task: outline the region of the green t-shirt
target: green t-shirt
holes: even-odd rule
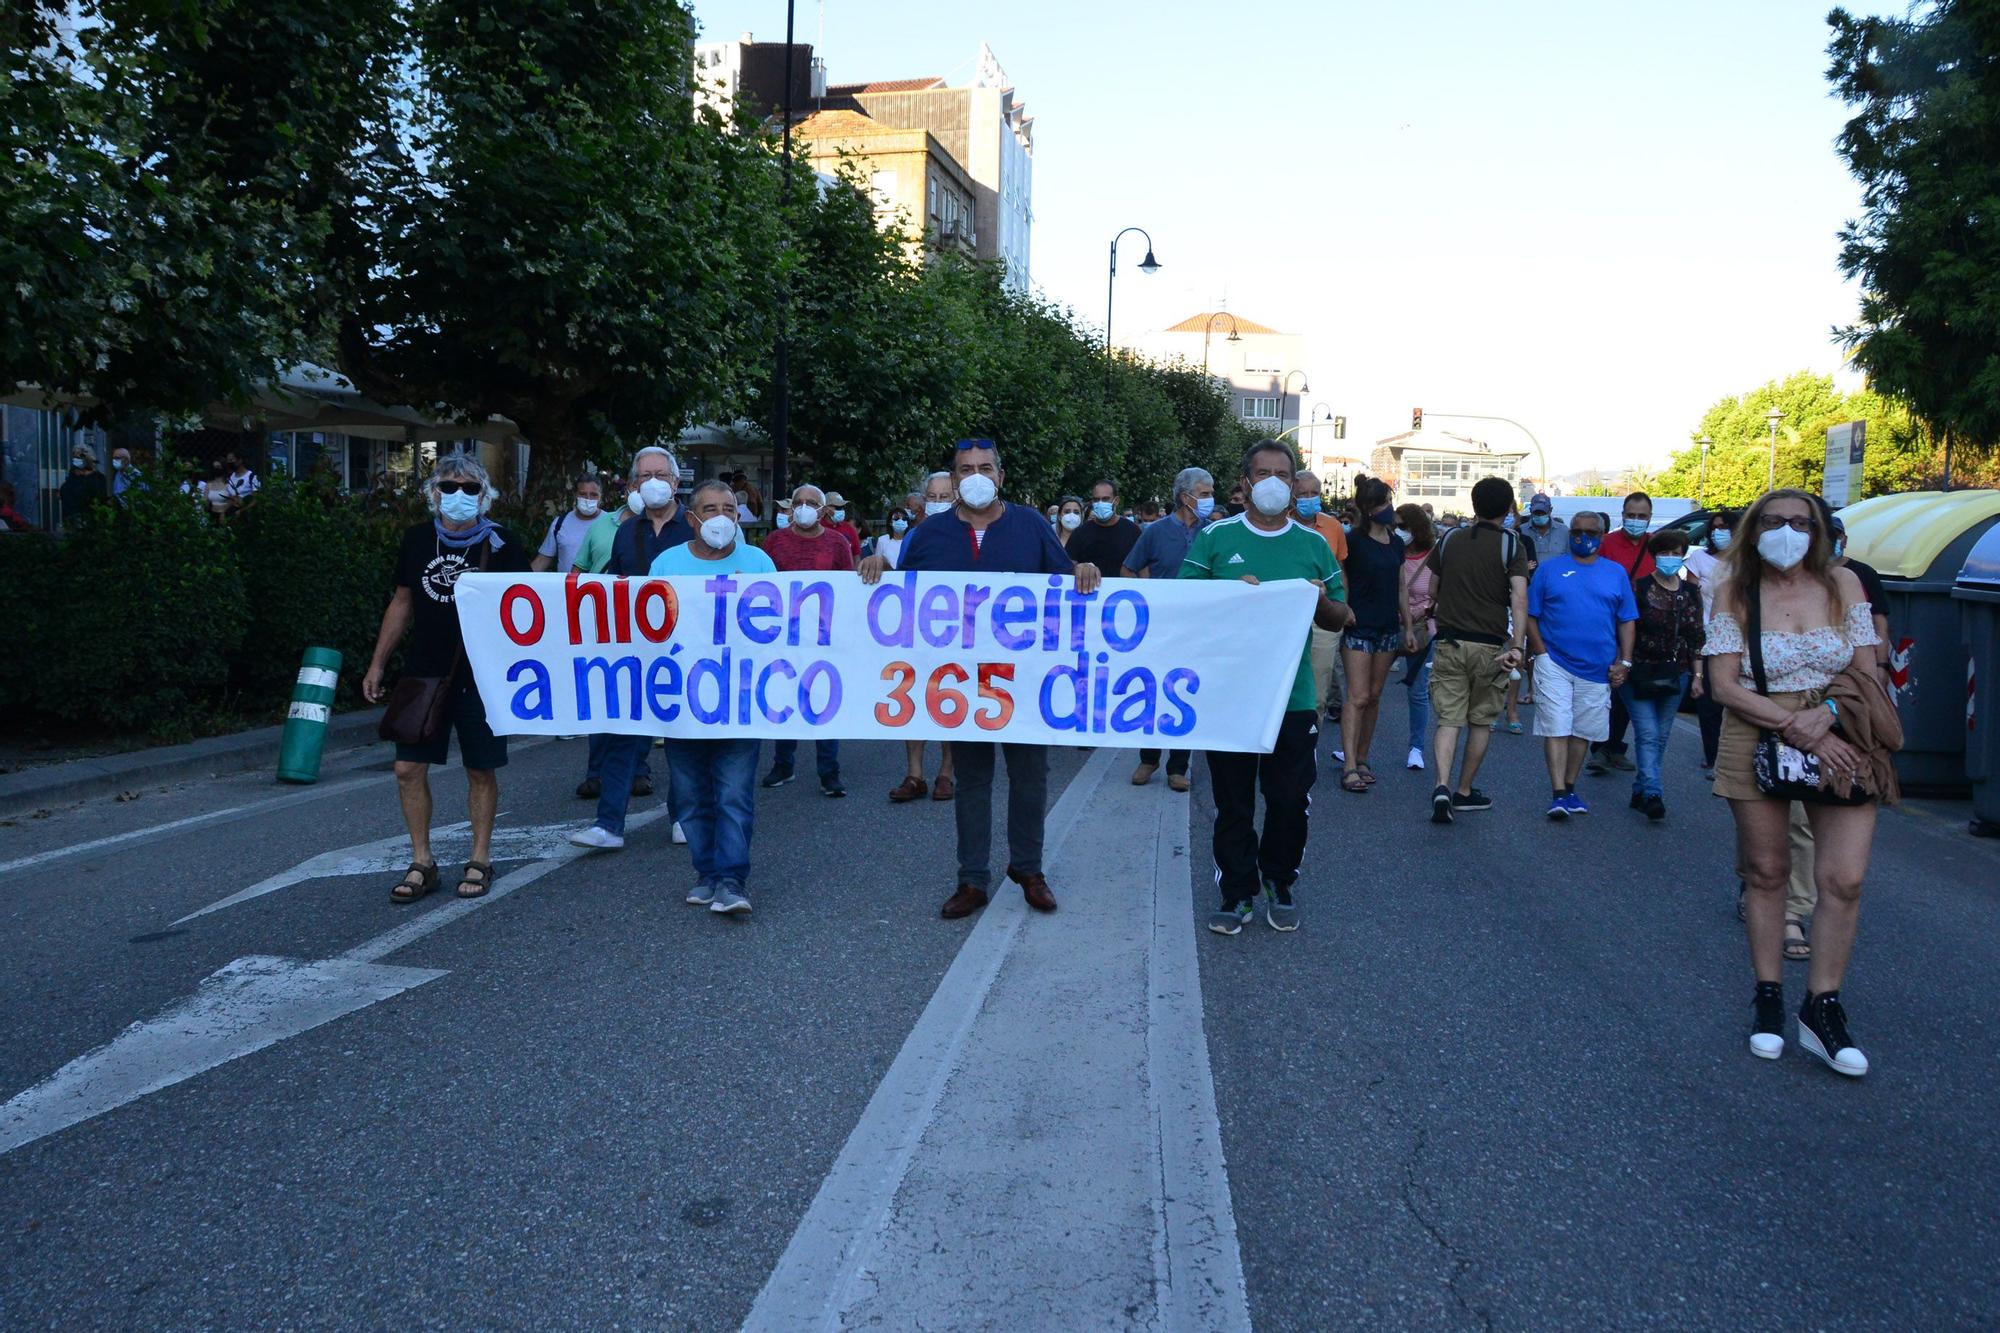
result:
[[[619,524],[618,511],[601,513],[588,529],[575,555],[573,567],[576,571],[587,573],[602,573],[608,565]]]
[[[1261,584],[1293,579],[1321,579],[1328,598],[1345,602],[1346,594],[1341,570],[1326,540],[1314,530],[1293,521],[1277,532],[1266,532],[1252,526],[1243,515],[1212,522],[1198,534],[1180,568],[1178,578],[1229,580],[1253,575]],[[1308,633],[1286,711],[1313,711],[1319,702],[1311,662],[1311,637]]]

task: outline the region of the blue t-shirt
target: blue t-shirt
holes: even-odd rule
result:
[[[733,551],[718,559],[703,559],[695,553],[696,544],[700,539],[675,545],[661,552],[654,560],[649,571],[652,576],[721,574],[726,573],[775,573],[775,566],[769,555],[760,548],[749,543],[740,533]]]
[[[1401,630],[1399,591],[1406,545],[1393,534],[1385,544],[1364,535],[1351,535],[1345,569],[1348,605],[1353,615],[1352,629],[1360,632],[1380,635]]]
[[[1545,648],[1557,666],[1578,679],[1607,684],[1609,668],[1617,659],[1617,631],[1620,623],[1637,620],[1638,614],[1631,583],[1623,567],[1602,557],[1585,564],[1566,554],[1541,562],[1529,585],[1528,614],[1536,619]]]

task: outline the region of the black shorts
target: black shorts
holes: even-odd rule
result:
[[[444,724],[432,740],[416,745],[397,744],[395,757],[399,761],[441,765],[447,760],[450,734],[456,728],[462,766],[468,770],[489,771],[504,767],[508,763],[506,739],[495,734],[487,723],[483,701],[476,689],[468,688],[454,692]]]

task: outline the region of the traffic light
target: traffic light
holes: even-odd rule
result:
[[[1346,439],[1347,419],[1343,416],[1335,416],[1333,419],[1334,437],[1337,441]]]
[[[1422,427],[1423,410],[1419,407],[1412,408],[1412,431],[1420,431]]]

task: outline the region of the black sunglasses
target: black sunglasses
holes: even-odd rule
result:
[[[461,491],[470,496],[479,496],[483,490],[482,482],[474,481],[443,480],[435,483],[437,491],[441,494],[453,494]]]

